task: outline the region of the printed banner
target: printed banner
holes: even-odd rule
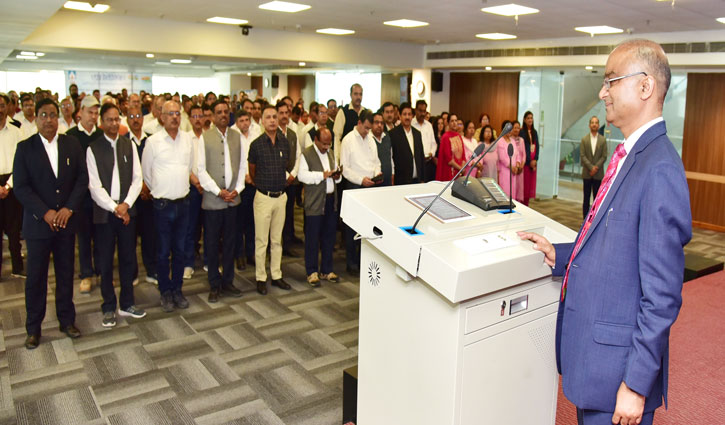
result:
[[[67,70],[65,73],[66,87],[74,83],[78,86],[79,92],[84,92],[88,94],[97,89],[103,94],[109,91],[115,93],[121,92],[123,88],[127,89],[129,93],[137,93],[143,90],[150,93],[152,89],[152,75],[144,73],[140,74],[124,72],[105,72],[83,71]]]

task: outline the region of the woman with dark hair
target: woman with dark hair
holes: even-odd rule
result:
[[[458,126],[457,114],[450,113],[448,119],[450,130],[444,133],[441,139],[438,151],[438,161],[436,175],[436,180],[443,181],[450,181],[453,177],[463,166],[465,162],[465,150],[462,137],[458,130],[462,126]]]
[[[475,125],[473,121],[469,120],[464,123],[462,138],[464,146],[465,156],[464,160],[467,162],[473,155],[475,150],[478,145],[478,141],[472,136],[475,132]],[[478,177],[478,171],[476,171],[471,174],[474,177]],[[464,172],[466,175],[471,170],[468,168]],[[478,165],[480,170],[481,163],[479,163]]]
[[[479,120],[480,126],[475,130],[477,131],[473,134],[475,139],[480,141],[480,133],[485,126],[490,126],[490,117],[487,113],[483,113],[479,116]],[[497,133],[492,127],[493,141],[497,137]]]
[[[498,178],[497,168],[498,156],[495,148],[486,154],[482,161],[482,170],[479,177],[488,177],[496,179]],[[484,152],[487,152],[495,140],[493,134],[493,130],[490,125],[485,125],[481,131],[481,138],[480,142],[485,144]]]
[[[498,156],[498,161],[497,168],[499,185],[506,194],[512,197],[519,202],[523,202],[523,178],[522,171],[525,160],[525,155],[523,142],[519,136],[520,128],[520,123],[517,121],[512,121],[513,127],[510,133],[504,135],[502,140],[497,144],[496,149]],[[513,145],[514,149],[513,156],[509,160],[508,151],[508,145]],[[502,128],[506,126],[510,121],[504,121]]]
[[[529,198],[535,198],[536,194],[537,168],[537,163],[539,155],[539,146],[538,135],[534,125],[533,113],[530,110],[524,113],[523,121],[524,121],[521,133],[521,136],[524,142],[525,154],[526,161],[524,166],[523,177],[523,204],[529,206]]]
[[[442,135],[445,133],[445,123],[443,117],[438,116],[433,118],[431,122],[433,126],[436,142],[439,146]]]

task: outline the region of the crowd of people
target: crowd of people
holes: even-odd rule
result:
[[[257,291],[264,296],[268,289],[267,255],[272,285],[288,291],[291,287],[282,276],[281,256],[296,256],[294,245],[303,244],[307,282],[313,287],[340,279],[333,269],[332,257],[338,228],[346,251],[347,273],[360,273],[360,242],[354,239],[354,231],[338,221],[342,190],[452,179],[482,142],[490,152],[470,173],[474,176],[496,178],[504,190],[525,205],[535,193],[538,138],[530,111],[490,150],[498,135],[486,113],[481,115],[477,125],[450,112],[431,117],[425,100],[398,105],[386,101],[376,112],[362,107],[363,87],[355,83],[350,89],[350,103],[339,108],[336,101],[304,103],[285,96],[273,104],[262,98],[252,99],[242,92],[231,96],[134,93],[79,93],[76,85],[70,85],[68,98],[59,99],[48,91],[0,94],[0,223],[9,240],[13,276],[26,278],[27,349],[38,347],[45,309],[49,260],[52,252],[56,275],[56,308],[61,330],[73,339],[81,335],[75,324],[73,289],[76,234],[81,294],[100,286],[104,327],[115,327],[117,315],[139,318],[146,314],[134,301],[133,287],[142,279],[159,287],[161,309],[166,312],[189,307],[182,290],[184,280],[191,278],[200,259],[209,281],[208,302],[215,303],[223,296],[239,297],[243,294],[234,284],[234,271],[254,266]],[[304,209],[304,229],[295,229],[294,204]],[[140,276],[135,246],[139,237],[145,276]],[[21,254],[21,232],[27,247],[27,276]],[[114,278],[114,253],[118,254],[118,283]],[[514,156],[507,156],[507,145],[514,145]],[[120,286],[118,301],[114,286]]]

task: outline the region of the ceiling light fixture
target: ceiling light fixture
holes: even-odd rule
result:
[[[107,11],[110,7],[109,5],[98,3],[92,5],[88,2],[70,1],[66,1],[63,7],[69,9],[88,12],[99,13],[103,13]]]
[[[486,34],[477,34],[476,37],[479,38],[493,40],[499,40],[516,39],[517,37],[518,36],[509,34],[501,33],[488,33]]]
[[[485,69],[487,71],[491,71],[492,69],[492,67],[490,66],[486,66]]]
[[[38,57],[41,57],[45,56],[45,53],[41,52],[37,52],[34,54]]]
[[[593,70],[593,67],[591,66],[585,66],[585,69],[588,70]]]
[[[249,71],[246,75],[250,77],[252,76],[252,73],[250,72]]]
[[[481,9],[482,12],[494,14],[504,16],[517,16],[529,14],[539,13],[539,9],[532,8],[511,3],[511,4],[497,6],[484,8]]]
[[[233,25],[243,25],[248,23],[248,21],[246,20],[233,18],[221,17],[217,17],[219,16],[215,17],[209,18],[205,21],[212,23],[224,24]]]
[[[306,66],[306,62],[301,62],[303,61],[299,62],[299,66],[301,67],[305,67]]]
[[[575,30],[581,32],[588,33],[593,37],[594,35],[611,34],[623,33],[622,29],[612,27],[604,25],[605,26],[594,26],[576,27]]]
[[[725,24],[725,17],[719,17],[721,18],[717,18],[716,20],[721,23]]]
[[[316,32],[321,34],[336,35],[348,35],[353,34],[356,32],[353,30],[334,28],[324,28],[322,29],[317,29]]]
[[[395,26],[403,28],[412,28],[426,26],[430,24],[427,22],[419,21],[407,19],[398,19],[400,20],[386,21],[385,20],[384,24],[390,26]]]
[[[34,60],[39,59],[35,56],[17,55],[16,56],[17,59],[28,60]]]
[[[146,56],[146,58],[153,58],[156,56],[152,53],[147,53]]]
[[[259,5],[259,9],[282,12],[290,13],[294,13],[306,10],[312,7],[309,5],[295,3],[282,1],[273,1]]]
[[[170,63],[177,64],[190,64],[192,61],[189,59],[172,59],[171,58]]]
[[[25,56],[36,56],[35,52],[26,51],[22,51],[21,50],[20,55]]]

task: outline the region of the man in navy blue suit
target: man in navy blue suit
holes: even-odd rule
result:
[[[684,270],[684,247],[691,239],[691,217],[688,187],[681,160],[667,136],[662,110],[670,79],[669,63],[660,45],[647,40],[632,40],[620,44],[609,56],[599,97],[605,102],[607,122],[621,129],[626,139],[616,150],[595,201],[574,244],[552,244],[540,235],[521,232],[520,237],[534,242],[534,248],[545,254],[545,262],[552,267],[554,275],[564,275],[556,332],[557,366],[562,376],[564,393],[577,407],[579,424],[612,424],[632,425],[652,423],[655,409],[667,400],[669,331],[679,312]]]
[[[73,279],[75,235],[78,226],[75,211],[82,207],[88,187],[88,177],[84,152],[77,138],[57,134],[59,107],[52,99],[43,99],[36,104],[36,109],[38,132],[17,145],[13,168],[15,195],[24,207],[22,231],[27,245],[27,277],[25,285],[26,319],[27,337],[25,343],[26,349],[34,349],[39,345],[42,323],[46,310],[49,260],[52,252],[55,267],[56,285],[55,302],[56,312],[61,331],[71,338],[78,338],[81,334],[75,326],[75,310],[73,302]]]

